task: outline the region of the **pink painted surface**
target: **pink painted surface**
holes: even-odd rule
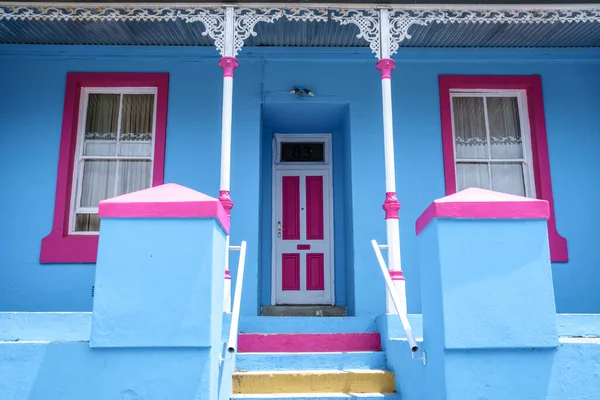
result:
[[[283,253],[282,256],[282,290],[300,290],[300,253]]]
[[[51,233],[42,240],[40,255],[40,263],[95,263],[98,245],[98,235],[69,235],[70,205],[74,159],[77,135],[81,89],[87,87],[157,87],[157,104],[155,138],[153,177],[152,186],[161,185],[164,181],[164,170],[169,73],[91,73],[69,72],[67,74],[58,164],[53,224]]]
[[[397,199],[395,192],[386,192],[386,198],[382,207],[385,212],[385,219],[399,219],[399,213],[400,205]]]
[[[100,201],[98,215],[102,218],[216,218],[226,232],[229,233],[229,217],[220,201],[204,194],[180,185],[170,183]]]
[[[550,215],[548,201],[523,197],[476,188],[469,188],[451,195],[434,201],[416,221],[416,231],[417,235],[435,218],[474,219],[548,219]]]
[[[323,176],[306,176],[306,183],[306,240],[324,240],[324,210],[323,187]]]
[[[405,280],[404,276],[402,271],[393,270],[389,271],[389,273],[392,281],[400,281]]]
[[[298,244],[297,246],[297,250],[309,250],[311,249],[311,245],[309,244]]]
[[[238,67],[239,65],[238,61],[235,57],[231,57],[225,56],[220,59],[219,64],[220,67],[223,68],[224,72],[223,76],[225,77],[229,77],[233,78],[234,74],[234,69]]]
[[[284,176],[282,179],[282,204],[283,208],[282,213],[282,221],[283,229],[282,236],[283,240],[300,240],[300,176]]]
[[[230,270],[228,269],[226,269],[225,272],[225,279],[227,280],[231,280]]]
[[[376,63],[376,68],[381,71],[381,79],[391,79],[391,71],[395,69],[395,61],[389,58],[385,58],[380,60]]]
[[[281,352],[285,353],[296,352],[342,352],[365,351],[381,351],[380,333],[365,333],[327,334],[240,334],[238,338],[238,351],[242,353],[245,352]]]
[[[439,77],[442,133],[446,194],[450,195],[456,192],[456,178],[454,164],[454,145],[452,135],[452,121],[450,91],[456,89],[524,90],[526,93],[532,144],[534,176],[537,198],[548,202],[551,216],[548,220],[548,228],[551,257],[552,262],[568,262],[568,249],[566,239],[559,235],[556,225],[546,128],[541,77],[537,75],[525,76],[463,76],[443,75]]]
[[[226,213],[229,217],[229,219],[231,214],[231,210],[233,207],[233,203],[230,197],[230,191],[221,190],[219,193],[219,197],[218,200],[220,201],[224,208]]]
[[[324,290],[324,253],[313,253],[311,254],[306,254],[306,290]]]

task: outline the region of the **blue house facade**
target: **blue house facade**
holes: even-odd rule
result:
[[[461,268],[461,253],[498,244],[506,231],[487,230],[489,243],[458,228],[465,242],[422,239],[418,219],[433,201],[473,187],[542,202],[548,210],[531,217],[544,223],[514,230],[521,243],[542,243],[543,250],[526,254],[549,268],[545,287],[526,296],[547,301],[539,314],[600,314],[595,232],[600,220],[595,204],[600,164],[595,154],[600,145],[600,77],[600,9],[595,5],[450,5],[443,9],[427,5],[391,5],[387,8],[280,4],[265,9],[247,5],[161,5],[39,6],[0,3],[0,71],[4,78],[0,99],[0,177],[5,186],[0,197],[0,313],[81,314],[77,327],[93,347],[212,346],[198,361],[220,369],[208,379],[228,387],[226,366],[214,350],[225,342],[236,284],[243,288],[239,304],[240,333],[254,333],[264,315],[295,315],[293,310],[338,316],[316,322],[273,322],[272,333],[319,334],[381,334],[381,347],[366,344],[355,351],[388,351],[386,368],[396,371],[396,377],[378,377],[379,392],[397,392],[409,399],[417,390],[411,382],[427,382],[429,371],[460,370],[461,362],[397,375],[416,363],[395,347],[395,333],[407,340],[392,314],[408,314],[420,344],[427,326],[425,310],[447,316],[449,303],[430,300],[434,261],[422,255],[420,242],[439,247],[440,272]],[[219,221],[201,240],[219,242],[202,254],[213,254],[246,241],[245,260],[229,251],[209,279],[223,286],[210,294],[212,308],[202,315],[216,323],[214,299],[224,297],[225,324],[203,338],[142,340],[143,332],[130,332],[129,341],[98,333],[95,318],[111,314],[97,294],[107,295],[107,281],[131,278],[98,270],[104,245],[103,265],[130,265],[109,254],[120,254],[133,265],[126,243],[142,245],[140,240],[162,234],[142,224],[124,228],[109,218],[166,218],[160,209],[141,212],[139,204],[166,200],[177,205],[169,218],[210,217]],[[176,184],[211,197],[179,200],[169,191],[130,201],[129,209],[111,214],[106,200],[166,186]],[[556,350],[560,331],[549,339],[532,327],[522,344],[491,340],[481,348],[512,348],[509,362],[521,362],[517,349],[536,347]],[[480,259],[465,257],[465,272],[493,264],[483,251]],[[440,390],[427,398],[456,398],[452,386],[432,378]],[[163,227],[173,235],[200,232],[180,221]],[[516,398],[565,398],[558,387]],[[498,277],[498,296],[527,292],[527,286],[506,290]],[[156,254],[182,254],[175,239]],[[240,338],[239,346],[257,353],[252,337]],[[513,219],[505,214],[492,217],[484,211],[464,218]],[[190,205],[196,201],[212,203],[205,215]],[[380,273],[379,248],[384,252],[389,275]],[[167,382],[177,382],[177,357],[167,362],[174,372]],[[215,386],[208,390],[213,399],[230,397]],[[243,285],[237,282],[239,261],[245,261]],[[485,204],[516,201],[483,196]],[[13,387],[8,398],[29,398]],[[386,278],[396,290],[395,300],[386,291]],[[543,355],[534,370],[546,370]],[[244,377],[233,383],[233,390],[244,386]],[[540,378],[554,383],[558,372]],[[161,398],[154,392],[147,386],[147,398]],[[499,390],[491,398],[515,394]],[[449,270],[443,260],[458,259]],[[314,361],[299,361],[310,371]],[[141,362],[131,353],[126,363]],[[192,255],[174,255],[173,263]],[[449,232],[434,224],[440,236]],[[477,203],[478,195],[462,202]]]

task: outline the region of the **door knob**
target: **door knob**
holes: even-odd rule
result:
[[[278,221],[277,224],[277,237],[281,239],[282,227],[281,221]]]

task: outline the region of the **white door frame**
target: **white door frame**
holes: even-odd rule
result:
[[[329,267],[323,272],[329,275],[329,287],[324,287],[329,294],[329,300],[326,304],[335,304],[335,283],[334,236],[333,190],[332,151],[332,142],[330,133],[324,134],[275,134],[273,142],[272,163],[272,200],[271,249],[271,305],[277,305],[277,269],[276,234],[275,221],[277,221],[277,171],[308,171],[312,170],[323,171],[327,179],[324,180],[324,185],[328,185],[329,198],[324,200],[324,206],[329,215],[328,224],[323,228],[328,232],[329,242]],[[286,142],[323,142],[325,146],[324,153],[324,162],[280,162],[280,151],[281,144]]]

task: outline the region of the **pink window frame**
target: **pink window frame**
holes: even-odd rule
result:
[[[456,182],[454,148],[450,91],[456,89],[471,90],[523,90],[526,94],[531,138],[534,178],[536,198],[548,201],[550,209],[550,217],[548,221],[548,230],[551,258],[551,262],[568,262],[568,251],[566,239],[557,232],[555,215],[546,128],[541,79],[540,75],[522,76],[472,76],[440,75],[439,79],[443,151],[446,194],[450,195],[456,192]]]
[[[42,240],[40,255],[40,263],[96,263],[99,234],[83,235],[69,235],[70,214],[74,161],[78,135],[78,128],[81,94],[83,88],[134,87],[157,87],[157,102],[154,158],[152,186],[156,186],[164,183],[164,172],[169,73],[94,73],[68,72],[67,77],[59,155],[53,224],[51,233]]]

